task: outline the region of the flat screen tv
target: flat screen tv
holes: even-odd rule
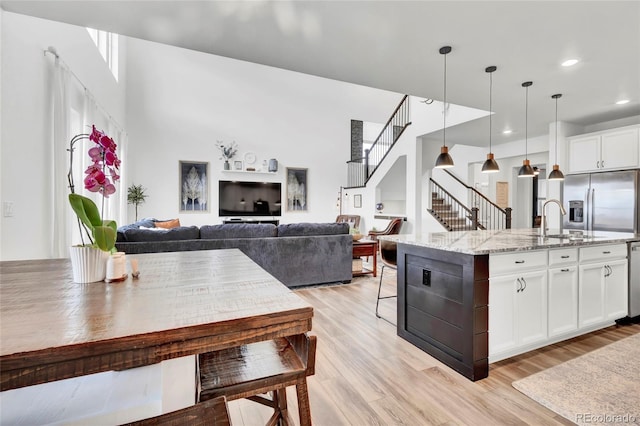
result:
[[[222,181],[219,181],[219,216],[223,217],[236,216],[281,216],[281,182],[275,182]]]

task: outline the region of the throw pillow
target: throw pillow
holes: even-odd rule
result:
[[[175,219],[163,221],[157,221],[154,223],[156,227],[160,228],[169,229],[179,227],[181,226],[178,218]]]
[[[156,232],[168,232],[169,230],[169,228],[156,227],[150,227],[140,226],[138,229],[151,231]]]

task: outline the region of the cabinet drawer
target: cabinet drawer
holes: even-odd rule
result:
[[[551,266],[575,263],[578,261],[578,248],[569,248],[566,249],[549,250],[549,265]]]
[[[612,245],[603,245],[580,248],[580,262],[599,261],[604,261],[615,258],[625,258],[627,255],[627,248],[626,244],[614,244]]]
[[[547,264],[548,250],[540,250],[538,251],[532,251],[501,254],[491,254],[489,257],[489,274],[491,277],[508,273],[517,273],[520,271],[524,271],[541,268],[546,268]]]

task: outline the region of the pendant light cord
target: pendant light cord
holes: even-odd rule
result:
[[[558,164],[557,155],[558,150],[557,149],[557,143],[558,139],[557,135],[558,127],[558,97],[556,97],[555,100],[555,164]]]
[[[526,86],[525,108],[525,159],[528,159],[528,92],[529,86]]]
[[[491,154],[492,150],[492,76],[493,72],[489,72],[490,78],[490,116],[489,114],[490,119],[489,138],[489,143],[490,147],[489,151]]]
[[[447,61],[446,59],[447,55],[445,52],[444,57],[444,93],[443,116],[443,146],[447,147],[446,146],[446,126],[447,104]]]

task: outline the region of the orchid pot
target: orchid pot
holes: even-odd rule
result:
[[[103,281],[106,276],[106,266],[110,253],[95,247],[87,246],[72,246],[70,249],[70,256],[73,274],[73,281],[76,283],[89,283]]]

